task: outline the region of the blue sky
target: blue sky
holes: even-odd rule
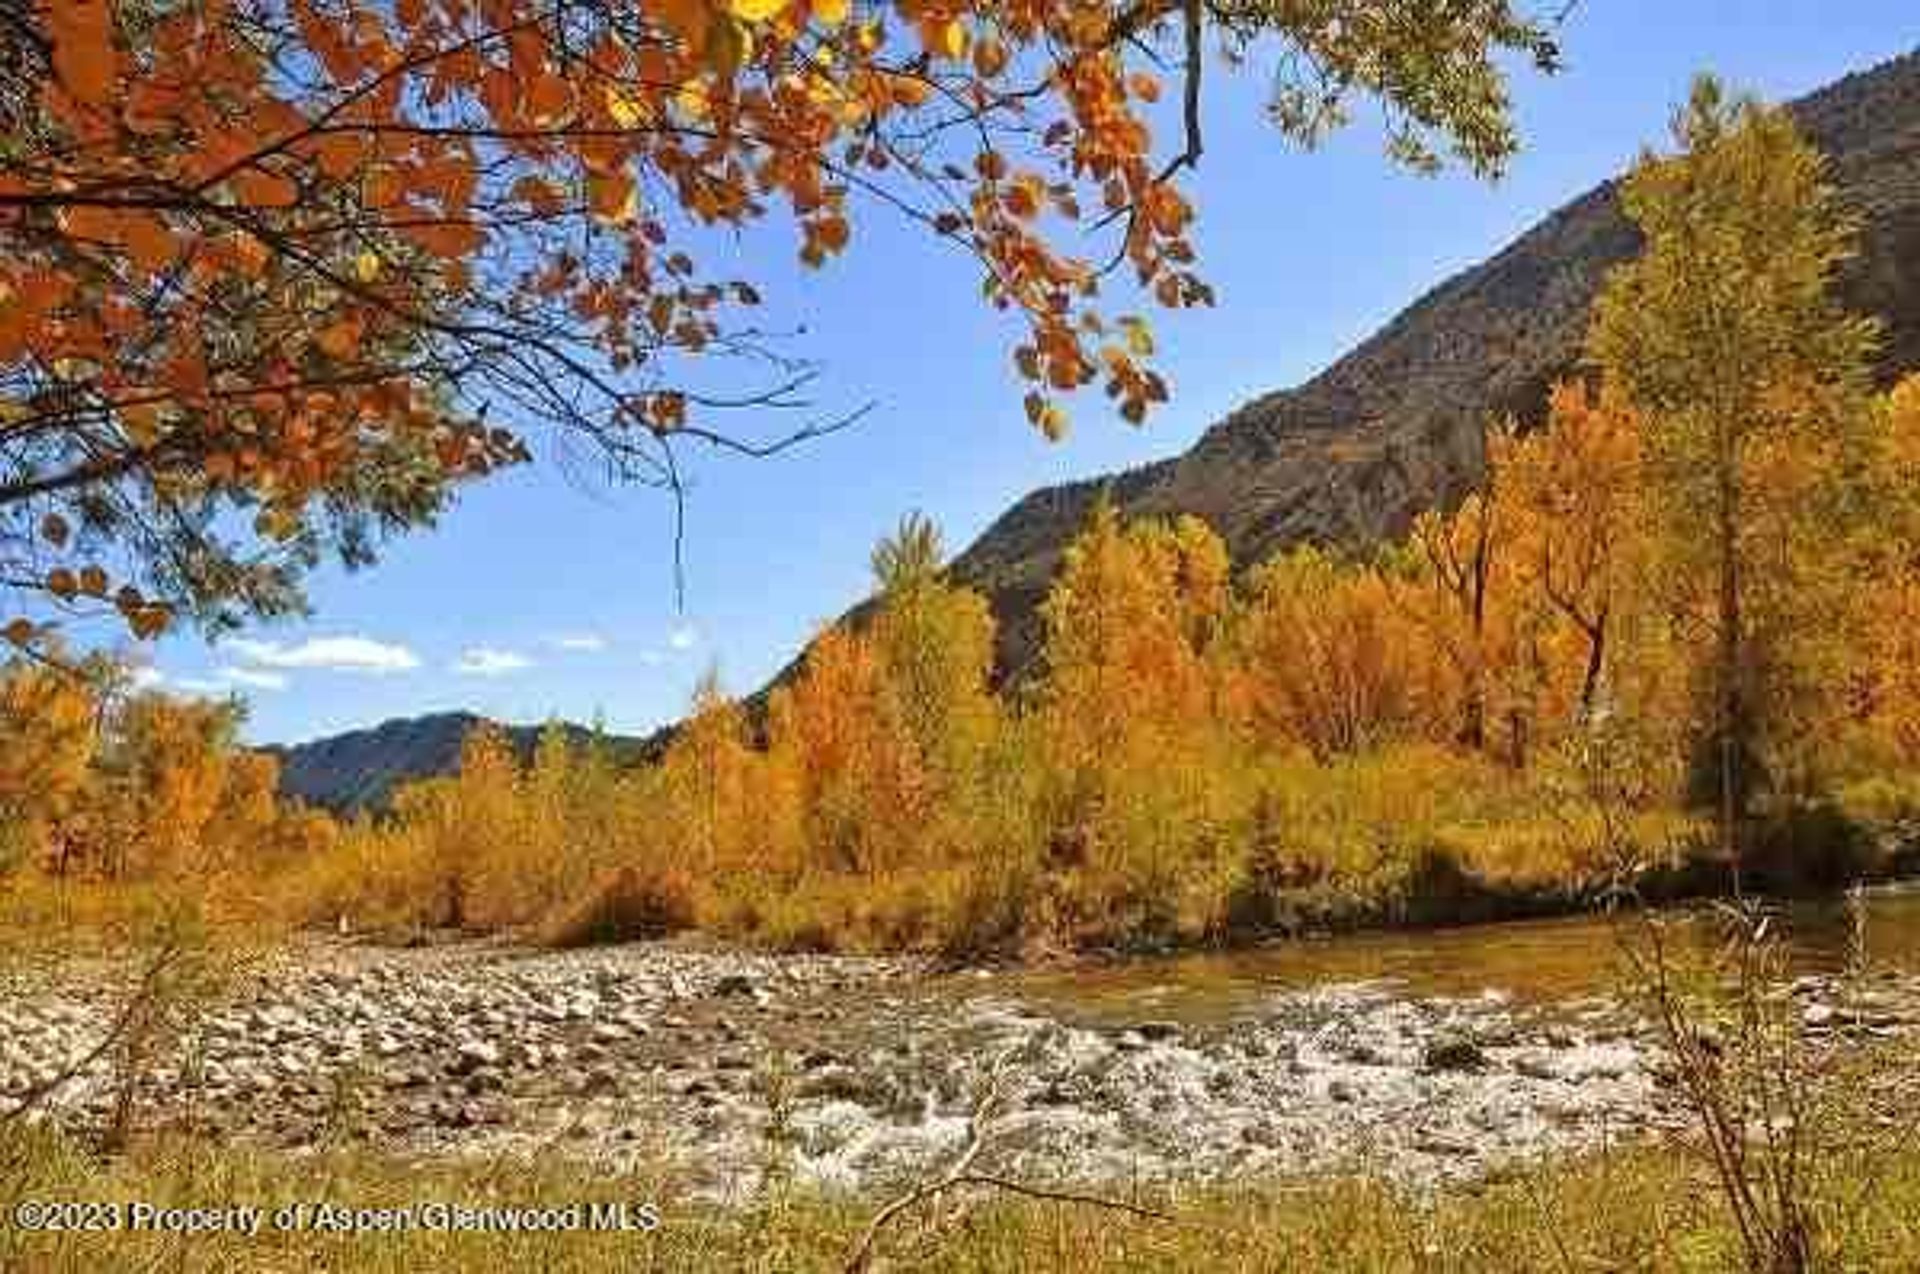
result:
[[[1048,445],[1025,421],[1008,353],[1013,330],[978,302],[974,271],[871,209],[858,210],[854,250],[822,274],[803,271],[783,235],[741,245],[735,273],[763,282],[769,313],[806,326],[794,348],[826,364],[817,396],[828,406],[876,405],[859,428],[767,462],[698,457],[688,510],[686,610],[674,605],[670,505],[657,492],[596,489],[546,462],[470,489],[438,530],[395,543],[371,572],[322,571],[312,582],[313,617],[209,646],[190,635],[166,638],[149,655],[164,684],[189,691],[237,690],[249,700],[254,741],[297,741],[415,713],[461,708],[523,723],[559,716],[637,732],[679,716],[701,671],[716,662],[729,688],[750,691],[786,661],[816,628],[865,593],[870,546],[910,508],[933,515],[957,550],[1030,488],[1173,455],[1242,400],[1307,378],[1447,275],[1487,257],[1541,216],[1626,165],[1643,145],[1663,140],[1666,118],[1694,72],[1706,68],[1773,99],[1793,96],[1920,43],[1920,14],[1909,0],[1582,0],[1564,29],[1565,74],[1518,80],[1518,116],[1527,146],[1501,184],[1485,186],[1458,172],[1422,179],[1386,166],[1375,130],[1358,126],[1313,154],[1288,148],[1260,117],[1268,67],[1211,80],[1205,163],[1193,184],[1204,272],[1219,292],[1219,308],[1155,321],[1174,402],[1136,430],[1090,399],[1077,404],[1068,440]]]

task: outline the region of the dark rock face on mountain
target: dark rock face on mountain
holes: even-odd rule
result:
[[[387,721],[379,726],[293,746],[264,749],[281,761],[281,794],[338,812],[384,808],[401,783],[457,772],[463,740],[485,720],[471,713],[458,712]],[[572,743],[579,746],[597,738],[619,760],[627,760],[641,748],[638,740],[616,735],[597,735],[581,726],[562,725]],[[542,727],[502,726],[504,734],[523,761],[531,757]]]
[[[1575,199],[1493,258],[1439,286],[1306,385],[1256,398],[1216,425],[1182,456],[1111,477],[1042,489],[1014,505],[954,562],[955,577],[988,593],[1001,624],[1001,671],[1016,677],[1030,665],[1038,646],[1037,602],[1043,597],[1060,555],[1104,485],[1127,516],[1196,514],[1216,527],[1242,565],[1297,542],[1351,543],[1401,535],[1420,511],[1457,502],[1483,477],[1482,425],[1504,413],[1537,421],[1553,380],[1575,368],[1592,303],[1608,269],[1637,251],[1637,233],[1621,214],[1612,182]],[[1847,303],[1886,322],[1881,372],[1887,376],[1920,366],[1920,51],[1835,83],[1791,105],[1802,130],[1831,158],[1833,182],[1862,227],[1861,255],[1845,273]]]

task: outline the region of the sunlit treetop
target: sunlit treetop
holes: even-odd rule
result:
[[[1212,66],[1273,75],[1272,117],[1284,133],[1309,143],[1340,122],[1356,97],[1383,107],[1392,155],[1422,168],[1450,152],[1478,172],[1495,172],[1515,147],[1500,59],[1514,52],[1549,70],[1558,57],[1545,29],[1503,0],[1016,0],[998,4],[897,0],[0,0],[0,579],[25,608],[113,606],[144,636],[183,613],[215,626],[298,608],[298,573],[327,551],[364,561],[382,532],[429,521],[455,481],[524,459],[535,431],[624,478],[680,490],[680,446],[691,440],[759,455],[838,427],[847,417],[814,414],[804,391],[814,371],[754,321],[759,291],[709,250],[746,227],[786,236],[808,265],[823,266],[852,246],[862,218],[900,217],[977,264],[985,302],[1006,314],[1029,419],[1052,436],[1064,429],[1063,398],[1094,385],[1136,423],[1165,398],[1147,308],[1208,305],[1182,176],[1203,157],[1203,80]],[[21,618],[6,631],[24,645],[41,631]]]

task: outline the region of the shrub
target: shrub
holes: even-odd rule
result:
[[[568,948],[612,944],[654,938],[692,927],[695,917],[692,882],[685,872],[672,868],[646,873],[628,865],[607,872],[581,899],[551,915],[540,927],[539,940],[545,946]]]

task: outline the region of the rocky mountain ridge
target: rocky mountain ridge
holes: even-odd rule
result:
[[[396,787],[413,780],[451,774],[457,771],[462,743],[473,729],[489,722],[474,713],[453,712],[390,720],[373,727],[295,745],[264,748],[281,762],[281,793],[320,807],[343,813],[386,807]],[[638,739],[596,731],[575,724],[560,723],[574,744],[598,739],[618,760],[632,757],[643,744]],[[497,725],[522,760],[530,758],[544,727]]]

